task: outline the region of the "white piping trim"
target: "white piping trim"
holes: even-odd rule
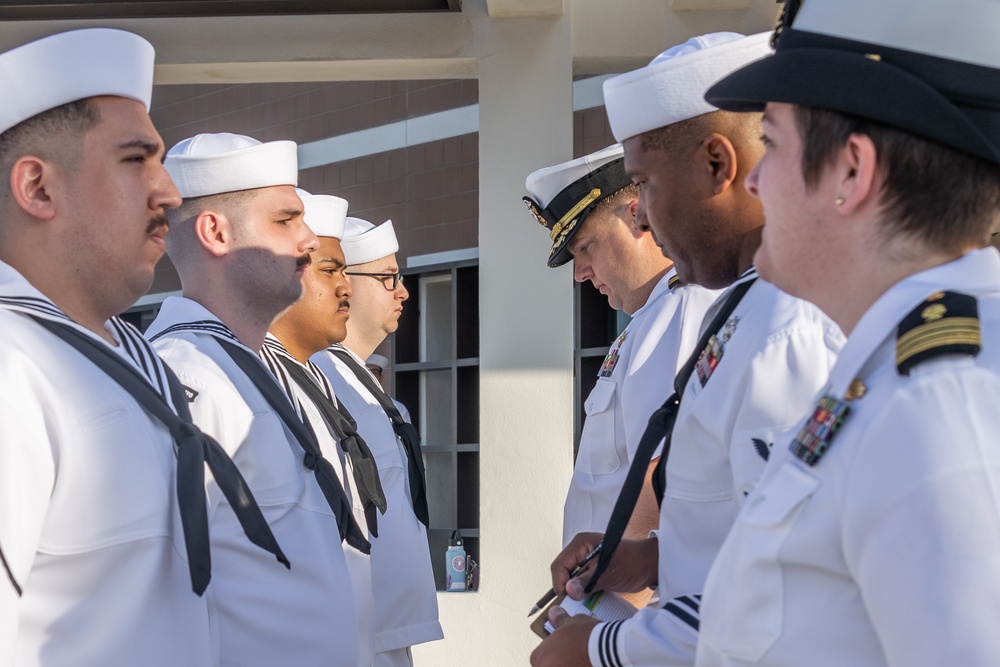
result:
[[[407,258],[407,268],[413,268],[441,264],[456,263],[462,261],[479,258],[479,247],[475,248],[470,248],[413,256]]]
[[[431,142],[479,132],[479,104],[457,108],[298,145],[299,170],[303,170]],[[613,75],[606,75],[573,82],[574,112],[603,106],[603,81]]]

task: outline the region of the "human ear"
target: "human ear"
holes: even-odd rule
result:
[[[200,212],[194,222],[194,229],[196,237],[203,248],[211,254],[218,257],[227,254],[232,244],[232,227],[230,222],[224,214],[207,209]]]
[[[29,215],[40,220],[50,220],[56,216],[56,207],[52,195],[51,189],[58,179],[55,166],[38,157],[29,155],[20,157],[11,168],[10,177],[10,185],[12,196],[17,205]]]
[[[637,239],[641,238],[645,234],[647,230],[640,227],[637,220],[638,204],[638,200],[632,198],[623,208],[622,218],[632,236]]]
[[[838,154],[837,160],[833,167],[836,178],[836,196],[832,202],[839,213],[846,214],[851,213],[872,200],[872,196],[877,194],[878,185],[877,168],[877,151],[871,138],[867,134],[855,133],[850,135]]]
[[[703,141],[704,153],[708,158],[709,171],[712,181],[712,191],[714,195],[720,194],[730,187],[736,178],[738,169],[738,162],[735,148],[729,138],[719,133],[713,133]]]

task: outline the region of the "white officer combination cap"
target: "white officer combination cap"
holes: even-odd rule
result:
[[[304,204],[304,222],[316,236],[343,239],[348,207],[348,202],[342,198],[330,195],[313,194],[301,189],[296,190]]]
[[[388,365],[388,360],[385,356],[378,354],[373,354],[368,357],[366,361],[366,365],[379,367],[383,373],[386,369]]]
[[[647,66],[606,80],[603,85],[604,98],[610,126],[617,141],[622,142],[634,136],[708,113],[714,112],[718,108],[705,101],[704,96],[709,87],[724,76],[736,69],[770,54],[769,33],[761,33],[749,36],[728,32],[720,32],[698,36],[665,51],[651,61]]]
[[[531,196],[522,199],[538,222],[548,229],[552,243],[547,263],[551,267],[556,267],[566,263],[573,258],[566,247],[586,217],[599,202],[614,194],[631,183],[630,179],[625,175],[623,163],[623,150],[620,144],[615,144],[583,157],[535,171],[526,178],[525,186]]]
[[[365,263],[386,257],[398,251],[399,247],[391,219],[377,226],[363,219],[348,217],[345,224],[345,229],[342,247],[347,265],[355,265]]]
[[[179,142],[167,154],[164,165],[184,199],[189,198],[282,185],[296,186],[298,181],[297,146],[294,141],[276,141],[264,143],[247,136],[228,133],[210,133],[197,135]]]
[[[121,30],[101,28],[91,28],[56,34],[15,48],[0,55],[0,133],[41,113],[68,103],[96,96],[118,96],[136,100],[149,109],[152,92],[154,49],[143,37]]]

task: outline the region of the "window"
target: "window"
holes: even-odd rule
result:
[[[442,591],[445,586],[444,555],[452,530],[460,528],[468,557],[479,562],[479,372],[478,259],[404,270],[410,298],[405,304],[399,327],[392,339],[393,371],[392,387],[396,398],[409,408],[413,422],[420,432],[426,470],[430,519],[429,540],[437,588]]]

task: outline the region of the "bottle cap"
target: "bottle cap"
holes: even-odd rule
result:
[[[453,532],[449,541],[449,547],[463,546],[463,541],[460,530],[456,529]]]

